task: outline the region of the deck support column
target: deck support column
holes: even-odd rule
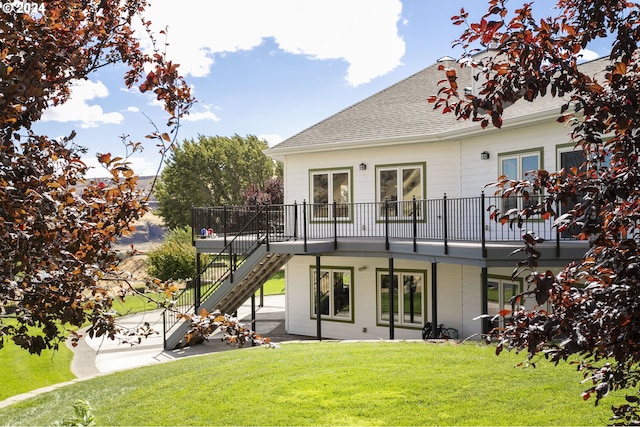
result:
[[[201,303],[201,256],[200,252],[196,252],[196,276],[194,281],[193,279],[194,289],[194,309],[195,307],[194,313],[197,314]]]
[[[395,291],[394,287],[396,284],[394,272],[394,258],[390,256],[389,261],[389,282],[390,280],[389,289],[389,310],[390,314],[389,321],[389,339],[394,341],[394,329],[395,325],[394,312],[395,311],[394,304],[394,297]]]
[[[488,314],[488,271],[487,267],[482,267],[481,272],[481,314],[485,315]],[[482,334],[487,334],[490,328],[489,324],[490,320],[487,318],[483,318],[481,325],[481,330]]]
[[[251,329],[254,333],[255,336],[256,330],[256,299],[255,294],[254,292],[251,296],[251,322],[252,326]],[[255,340],[252,339],[252,344],[251,342],[252,347],[255,346]]]
[[[438,310],[437,297],[437,263],[432,261],[431,268],[431,293],[432,309],[431,307],[432,315],[431,314],[432,322],[432,337],[439,338],[437,334],[438,326],[438,318],[437,314]]]
[[[321,257],[316,255],[316,275],[315,279],[316,283],[316,319],[317,337],[318,341],[322,341],[321,324],[321,291],[320,287],[321,275]]]

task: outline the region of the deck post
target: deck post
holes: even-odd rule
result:
[[[201,256],[200,252],[196,252],[196,276],[194,281],[193,279],[194,287],[194,313],[197,314],[201,301],[200,302],[201,296]]]
[[[412,198],[412,209],[413,215],[412,213],[413,237],[413,253],[417,252],[417,203],[415,195]]]
[[[437,302],[437,263],[432,261],[431,284],[431,290],[432,312],[431,318],[432,320],[432,337],[439,338],[437,334],[438,326],[437,322],[438,322],[437,309],[438,305]]]
[[[556,257],[559,258],[560,256],[560,234],[559,227],[556,227]],[[558,200],[557,199],[555,203],[556,207],[556,212],[559,216],[560,209],[560,205]]]
[[[389,199],[385,198],[385,203],[384,207],[385,215],[385,250],[389,250],[390,247],[389,242]]]
[[[337,250],[338,246],[337,229],[337,203],[335,199],[334,198],[333,205],[333,222],[334,242],[334,250]]]
[[[293,236],[294,240],[297,240],[298,236],[298,218],[297,201],[294,201],[294,206],[293,204],[294,212],[294,222],[293,227],[294,225],[293,232]]]
[[[252,325],[251,329],[254,333],[255,336],[256,330],[256,310],[255,293],[253,293],[251,297],[251,321]],[[252,347],[255,346],[255,341],[252,337],[252,344],[251,342]]]
[[[304,251],[306,254],[307,250],[307,205],[306,200],[303,200],[303,241]]]
[[[389,278],[390,282],[389,289],[389,309],[390,313],[389,322],[389,339],[394,341],[394,330],[395,326],[394,311],[394,301],[395,291],[394,287],[395,283],[394,264],[394,260],[393,257],[389,257]]]
[[[316,255],[316,273],[315,277],[316,285],[316,319],[317,337],[318,341],[322,341],[321,324],[321,291],[320,287],[321,275],[321,257]]]
[[[227,204],[223,205],[223,238],[224,244],[226,247],[227,243],[227,226],[228,222],[227,211]]]
[[[270,205],[266,205],[266,207],[264,211],[265,217],[265,229],[266,249],[268,253],[270,250],[270,239],[269,237],[271,228],[270,227],[270,219],[271,207],[272,205],[268,204]]]
[[[485,230],[486,226],[485,219],[485,194],[483,190],[481,193],[481,210],[480,214],[481,218],[481,237],[482,253],[482,257],[486,259],[487,257],[486,241]]]
[[[443,219],[444,219],[443,223],[444,227],[443,231],[444,245],[444,255],[448,254],[448,216],[447,201],[447,197],[446,192],[443,197]]]
[[[488,314],[488,271],[487,267],[482,267],[481,272],[481,314],[485,315]],[[482,334],[487,334],[489,331],[489,319],[484,317],[481,325],[482,331],[481,329]]]

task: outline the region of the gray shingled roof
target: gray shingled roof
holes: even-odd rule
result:
[[[477,122],[456,120],[453,114],[442,114],[441,110],[434,110],[433,105],[427,102],[428,97],[436,94],[439,88],[437,82],[444,78],[443,72],[437,69],[439,65],[457,67],[454,61],[446,60],[437,63],[339,112],[287,139],[268,151],[276,156],[279,150],[286,151],[292,149],[313,149],[323,145],[330,144],[335,148],[342,144],[422,137],[426,139],[434,139],[456,130],[483,131]],[[505,110],[504,123],[508,124],[510,119],[527,117],[548,112],[557,112],[562,100],[548,95],[533,102],[521,100]],[[457,69],[459,88],[469,87],[473,84],[467,68]],[[605,67],[604,60],[600,59],[580,66],[591,75]]]

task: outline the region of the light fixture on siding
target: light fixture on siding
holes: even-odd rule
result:
[[[367,166],[365,163],[360,163],[359,165],[359,169],[362,170],[366,170]]]
[[[488,160],[490,157],[490,155],[488,151],[483,151],[481,154],[481,159],[484,160]]]

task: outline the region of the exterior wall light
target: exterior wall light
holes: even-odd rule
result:
[[[490,157],[490,153],[486,151],[483,151],[481,154],[481,159],[484,160],[488,160]]]
[[[362,170],[366,170],[367,166],[365,163],[360,163],[359,165],[359,169]]]

